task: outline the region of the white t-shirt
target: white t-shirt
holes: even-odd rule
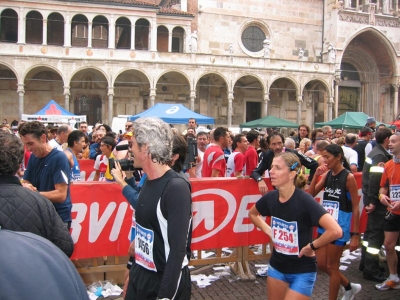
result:
[[[195,167],[195,173],[197,178],[201,178],[202,176],[202,169],[204,154],[204,152],[199,149],[197,149],[198,151],[198,157],[200,157],[200,161]]]
[[[62,144],[60,144],[55,140],[57,139],[53,139],[49,141],[49,145],[54,149],[54,148],[60,151],[63,151],[62,146]]]
[[[342,146],[342,147],[344,154],[345,157],[350,166],[353,165],[358,166],[358,153],[354,150],[351,148],[346,146]]]

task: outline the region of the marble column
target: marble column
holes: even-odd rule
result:
[[[68,86],[64,86],[64,106],[66,110],[70,111],[70,87]]]
[[[42,41],[42,45],[47,45],[47,27],[48,23],[47,19],[43,19],[43,32]]]
[[[232,127],[232,113],[233,107],[232,109],[234,97],[233,96],[234,93],[232,92],[228,92],[228,111],[227,122],[228,128],[231,127]]]
[[[115,49],[115,25],[114,16],[111,16],[109,24],[108,37],[108,48],[111,49]]]
[[[301,108],[303,101],[303,97],[302,95],[298,95],[297,98],[297,121],[295,121],[299,124],[300,124],[301,118]]]
[[[131,50],[135,50],[135,25],[133,25],[135,24],[131,25],[131,44],[130,48]]]
[[[150,49],[148,50],[156,52],[157,50],[157,25],[156,18],[153,18],[152,21],[150,29],[151,31],[149,35],[150,37],[149,45],[151,45]]]
[[[172,32],[173,31],[169,32],[168,43],[168,52],[172,52]]]
[[[26,31],[25,33],[26,27],[26,21],[24,9],[22,6],[19,11],[18,24],[18,44],[25,44],[26,42]]]
[[[398,116],[398,96],[399,84],[393,84],[392,86],[394,90],[393,108],[393,115],[392,120],[396,120],[396,119]]]
[[[108,90],[108,116],[107,120],[108,124],[112,125],[113,115],[113,103],[114,91],[114,87],[109,87]]]
[[[150,106],[149,108],[154,106],[155,102],[156,93],[156,89],[155,88],[151,88],[150,91]]]
[[[334,99],[333,97],[329,97],[328,104],[328,121],[330,121],[334,118],[332,116],[333,110]]]
[[[336,118],[338,117],[338,113],[339,97],[339,83],[341,79],[341,71],[337,69],[335,72],[335,75],[333,83],[334,87],[334,113],[335,113],[333,117]]]
[[[92,22],[88,22],[88,46],[86,47],[91,48],[92,46]]]
[[[262,109],[262,118],[268,116],[268,101],[270,100],[269,97],[269,93],[267,92],[263,94],[265,95],[264,96],[262,106],[263,106]]]
[[[190,108],[193,112],[195,108],[194,109],[195,104],[196,92],[195,90],[191,90],[190,95]]]
[[[24,95],[25,91],[24,88],[24,84],[17,84],[18,101],[18,105],[19,115],[20,120],[22,119],[22,115],[24,112]]]
[[[68,13],[67,13],[65,18],[64,25],[64,47],[71,47],[71,38],[72,30],[71,26],[70,17]]]

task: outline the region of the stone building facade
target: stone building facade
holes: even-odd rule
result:
[[[246,1],[236,0],[68,0],[2,0],[0,6],[0,119],[19,119],[22,113],[33,114],[53,99],[71,112],[87,115],[90,125],[99,120],[110,124],[113,116],[136,114],[159,102],[180,103],[195,111],[216,118],[216,124],[234,127],[244,122],[268,115],[272,115],[312,126],[315,122],[328,121],[346,111],[362,111],[384,122],[391,122],[398,116],[400,49],[399,0],[250,0]]]

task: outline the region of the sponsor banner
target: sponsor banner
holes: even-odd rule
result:
[[[251,179],[221,178],[191,180],[192,184],[193,214],[193,231],[192,250],[246,246],[256,244],[263,244],[269,242],[269,237],[254,226],[248,217],[248,211],[261,196],[255,181]],[[72,259],[78,259],[105,256],[118,256],[127,254],[129,245],[133,210],[122,195],[120,186],[115,183],[85,182],[78,182],[71,185],[71,198],[73,203],[72,216],[71,234],[75,244],[75,249]],[[363,213],[361,220],[360,232],[365,231],[366,215],[361,202],[360,209]],[[270,189],[272,189],[269,179],[265,179]],[[357,181],[360,188],[361,173]],[[320,200],[321,192],[315,199]]]
[[[85,176],[83,177],[82,175],[81,180],[88,181],[92,181],[95,173],[94,165],[95,161],[91,159],[81,159],[79,160],[78,160],[80,168],[81,174]]]

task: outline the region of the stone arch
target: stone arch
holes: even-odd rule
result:
[[[0,88],[2,96],[0,99],[0,107],[2,108],[0,111],[0,118],[1,120],[5,119],[10,120],[19,119],[18,100],[18,95],[17,91],[19,80],[19,75],[13,67],[5,63],[0,63]]]
[[[88,19],[85,15],[81,14],[75,14],[71,19],[71,46],[74,47],[87,47],[88,45]]]
[[[171,51],[173,52],[177,52],[181,53],[185,52],[184,49],[185,42],[186,32],[184,28],[180,26],[175,26],[172,30],[172,47]]]
[[[177,103],[181,103],[190,109],[190,96],[192,87],[191,86],[191,82],[189,78],[185,73],[178,70],[167,70],[158,76],[155,87],[156,91],[156,96],[155,103],[171,103],[169,102]]]
[[[24,112],[28,114],[35,113],[48,103],[49,100],[54,100],[63,107],[65,106],[64,95],[64,89],[65,81],[61,72],[52,66],[44,65],[35,65],[28,69],[25,74],[23,79],[24,81]]]
[[[297,113],[298,109],[297,104],[297,97],[299,94],[299,89],[298,85],[295,80],[289,77],[277,77],[271,84],[269,88],[269,93],[268,114],[291,121],[297,123]]]
[[[18,13],[13,9],[11,9],[7,8],[2,11],[0,15],[0,42],[2,42],[17,43],[18,39]]]
[[[362,111],[369,115],[373,116],[379,120],[389,122],[395,118],[394,105],[395,100],[398,104],[398,99],[394,99],[394,91],[389,84],[395,83],[398,72],[397,57],[395,50],[391,42],[379,31],[374,28],[369,27],[358,31],[346,41],[344,50],[341,59],[341,69],[346,67],[358,73],[359,78],[351,78],[342,74],[339,82],[338,105],[338,114],[351,110]]]
[[[169,44],[169,32],[168,28],[164,25],[159,25],[157,28],[157,51],[162,52],[168,52]]]
[[[48,45],[52,45],[63,46],[64,42],[64,18],[61,13],[56,12],[50,13],[47,19],[48,20],[47,25],[47,43]]]
[[[139,18],[135,23],[135,49],[138,50],[149,50],[150,48],[150,29],[151,25],[150,21],[145,18]]]
[[[263,82],[259,76],[252,74],[243,74],[238,78],[237,78],[232,89],[234,93],[233,95],[234,99],[233,104],[232,119],[236,121],[232,123],[238,124],[250,121],[261,118],[263,115],[263,103],[265,91],[266,90]]]
[[[135,115],[149,108],[150,104],[150,80],[148,75],[141,70],[135,69],[129,69],[127,68],[118,73],[115,77],[115,81],[113,82],[114,92],[114,108],[113,110],[115,115]]]
[[[26,43],[35,44],[42,44],[43,42],[43,17],[41,13],[35,10],[30,10],[26,15],[26,24],[25,29],[26,39]]]
[[[302,93],[303,102],[301,106],[302,111],[301,114],[301,122],[306,124],[312,128],[314,123],[319,122],[323,122],[328,119],[328,110],[333,108],[328,106],[330,95],[329,91],[330,91],[328,84],[322,79],[316,79],[314,78],[307,82],[304,87]]]
[[[194,106],[195,111],[205,115],[215,117],[215,124],[228,124],[228,97],[229,93],[228,82],[224,76],[218,72],[206,72],[197,79],[195,88],[196,92],[195,107]]]
[[[92,47],[95,48],[108,48],[109,42],[108,37],[109,25],[109,21],[105,16],[101,15],[98,15],[93,18],[92,23]]]
[[[69,83],[70,89],[70,110],[76,114],[82,115],[86,115],[89,124],[94,124],[99,120],[106,120],[106,116],[108,115],[108,103],[109,79],[103,70],[92,66],[88,66],[77,70],[71,75]]]
[[[116,20],[115,29],[116,45],[116,49],[130,49],[131,47],[131,29],[132,31],[131,21],[126,17],[121,17]]]

